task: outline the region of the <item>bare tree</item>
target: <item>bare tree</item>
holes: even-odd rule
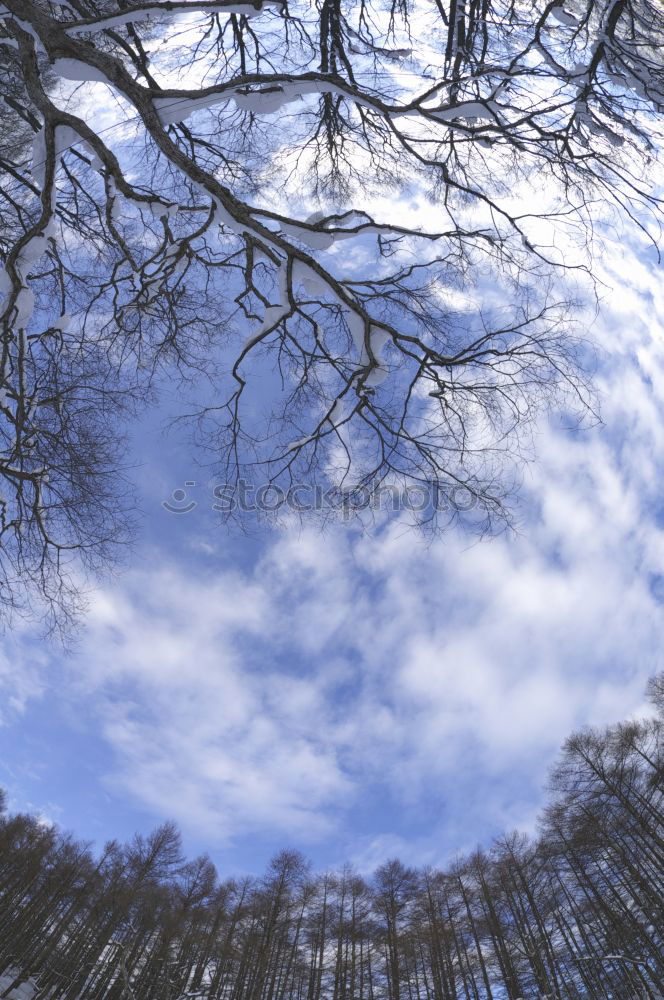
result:
[[[168,822],[147,837],[138,836],[125,846],[110,841],[97,857],[70,837],[28,816],[0,814],[0,997],[42,1000],[181,1000],[185,998],[287,1000],[482,1000],[534,997],[562,1000],[605,1000],[607,996],[658,998],[664,988],[661,885],[664,877],[661,779],[653,782],[662,769],[661,718],[581,732],[567,741],[552,777],[551,797],[537,839],[511,834],[442,868],[417,871],[394,859],[381,865],[367,882],[348,866],[314,879],[304,858],[294,850],[282,850],[271,860],[265,876],[218,883],[215,869],[205,855],[185,864],[176,828]]]
[[[161,386],[181,382],[192,401],[185,411],[230,487],[245,475],[282,489],[315,483],[325,488],[328,507],[361,507],[380,487],[427,486],[445,499],[424,515],[441,524],[459,511],[449,494],[461,489],[481,531],[508,520],[509,463],[523,451],[533,414],[552,401],[588,405],[587,376],[580,362],[573,284],[557,280],[591,271],[587,255],[572,260],[557,243],[586,243],[598,211],[617,211],[657,240],[662,207],[648,178],[664,97],[661,6],[642,0],[595,0],[520,4],[513,0],[359,3],[321,0],[311,3],[156,0],[142,4],[6,0],[0,11],[0,56],[8,70],[0,142],[3,271],[0,470],[5,486],[0,511],[4,569],[0,597],[8,607],[20,604],[17,576],[59,616],[70,608],[77,584],[67,565],[71,553],[83,553],[94,567],[108,561],[122,533],[127,505],[116,498],[121,444],[110,429]],[[120,110],[118,125],[100,132],[80,81],[99,81]],[[533,212],[518,197],[519,187],[540,192]],[[415,199],[426,206],[427,226],[407,206]]]

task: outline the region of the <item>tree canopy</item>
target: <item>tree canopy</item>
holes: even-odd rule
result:
[[[664,12],[656,0],[526,0],[260,1],[156,0],[142,4],[91,0],[5,0],[0,8],[0,57],[4,82],[0,115],[0,329],[0,445],[2,568],[0,600],[8,610],[37,598],[56,620],[75,612],[80,561],[99,570],[128,536],[130,492],[121,471],[124,427],[165,387],[178,386],[195,435],[231,487],[244,475],[285,489],[301,483],[325,482],[333,507],[358,504],[382,485],[427,484],[446,495],[463,489],[473,522],[482,532],[509,519],[509,459],[526,447],[529,423],[542,406],[589,406],[588,367],[577,294],[592,271],[592,232],[597,224],[629,223],[658,244],[662,203],[649,169],[660,144],[664,98]],[[452,503],[431,514],[443,524],[459,512]]]

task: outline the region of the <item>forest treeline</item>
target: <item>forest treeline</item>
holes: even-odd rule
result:
[[[111,840],[99,853],[30,815],[3,813],[0,829],[0,996],[45,996],[54,1000],[173,1000],[195,996],[211,1000],[412,1000],[582,998],[626,1000],[664,996],[664,858],[663,790],[664,673],[651,680],[648,693],[657,710],[654,717],[576,733],[567,740],[551,775],[549,799],[535,839],[512,833],[452,862],[444,869],[412,869],[396,859],[384,863],[368,878],[350,868],[315,874],[300,853],[286,849],[275,856],[262,877],[219,878],[207,855],[185,862],[177,829],[171,822],[124,845]]]

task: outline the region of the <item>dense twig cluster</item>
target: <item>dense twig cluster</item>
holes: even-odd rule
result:
[[[0,601],[18,601],[15,577],[23,575],[57,612],[67,607],[65,563],[73,550],[103,562],[124,523],[114,496],[118,413],[143,401],[153,388],[180,380],[192,387],[192,413],[227,482],[259,464],[270,481],[287,484],[321,476],[339,490],[339,501],[385,482],[423,482],[469,490],[482,528],[506,517],[503,456],[520,451],[520,434],[536,408],[563,392],[585,405],[588,389],[579,368],[572,293],[556,292],[552,273],[583,271],[589,261],[571,251],[611,205],[657,241],[662,206],[647,174],[664,102],[664,14],[653,0],[539,0],[411,0],[390,4],[317,0],[312,3],[155,0],[144,4],[5,0],[0,9],[0,57],[7,82],[0,123],[1,309],[0,428],[0,533],[4,553]],[[118,110],[114,127],[98,129],[99,100]],[[534,211],[524,206],[523,191],[536,192]],[[414,201],[427,206],[425,217],[407,208]]]
[[[651,696],[659,710],[656,718],[576,734],[567,741],[552,777],[552,801],[545,811],[538,839],[509,834],[440,870],[408,868],[396,859],[382,864],[369,879],[349,868],[315,875],[299,853],[284,850],[273,859],[264,877],[220,880],[207,856],[185,864],[177,831],[170,823],[126,845],[110,842],[96,858],[69,837],[25,815],[6,816],[0,825],[0,980],[7,998],[21,985],[37,1000],[182,1000],[188,996],[217,1000],[511,1000],[547,997],[559,1000],[659,997],[664,989],[662,886],[664,882],[664,674],[651,682]]]

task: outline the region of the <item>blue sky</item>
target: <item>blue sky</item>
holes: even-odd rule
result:
[[[554,421],[542,422],[537,435],[538,460],[524,470],[520,532],[481,542],[458,531],[431,541],[393,518],[364,533],[353,527],[284,524],[246,536],[215,523],[208,487],[189,489],[199,506],[188,515],[169,514],[160,504],[188,479],[202,479],[184,442],[160,437],[153,417],[136,433],[132,456],[144,514],[140,537],[122,572],[91,593],[90,612],[77,649],[71,655],[37,640],[27,625],[5,638],[0,665],[0,783],[9,790],[11,808],[33,810],[96,843],[146,830],[168,816],[181,824],[188,852],[209,850],[222,872],[260,871],[273,851],[284,845],[299,846],[320,868],[349,859],[364,871],[395,853],[411,863],[438,863],[506,828],[533,830],[548,769],[563,738],[577,725],[607,723],[644,709],[645,679],[663,666],[660,655],[664,598],[664,419],[664,294],[659,266],[650,250],[621,243],[608,244],[597,270],[606,282],[602,312],[591,333],[604,350],[597,380],[605,424],[573,434]]]
[[[664,291],[653,249],[615,234],[595,253],[603,310],[581,316],[602,352],[597,380],[604,423],[575,433],[560,420],[541,421],[535,436],[537,459],[522,470],[518,532],[482,541],[459,529],[432,540],[392,517],[363,532],[356,526],[285,523],[244,534],[215,520],[210,485],[182,435],[162,437],[159,427],[179,402],[171,399],[132,430],[128,460],[144,512],[139,537],[122,570],[90,592],[90,611],[76,649],[69,654],[41,641],[28,624],[5,636],[0,653],[0,784],[8,788],[10,808],[35,812],[98,845],[110,837],[126,838],[169,817],[179,822],[189,854],[208,849],[222,873],[259,872],[275,849],[299,846],[319,868],[351,860],[363,871],[396,854],[412,864],[440,863],[506,829],[534,830],[549,768],[562,741],[576,726],[607,723],[647,710],[643,694],[646,679],[664,666],[660,656],[664,586]],[[429,202],[394,204],[392,190],[385,192],[380,214],[422,220],[432,212]],[[186,490],[198,506],[187,515],[170,514],[161,504],[192,479],[201,484]],[[106,134],[122,116],[120,104],[94,103],[95,126]]]

